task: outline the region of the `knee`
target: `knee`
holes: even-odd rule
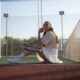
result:
[[[32,53],[28,52],[30,51],[24,50],[23,54],[24,52],[24,55],[30,55]]]
[[[26,53],[29,51],[25,50],[22,52]]]

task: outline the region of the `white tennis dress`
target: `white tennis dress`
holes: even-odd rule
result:
[[[59,60],[58,55],[58,46],[56,42],[56,37],[52,31],[50,31],[46,33],[45,36],[42,37],[42,41],[45,45],[45,47],[42,47],[43,51],[43,53],[48,60],[53,63],[63,63],[61,62],[63,61]]]

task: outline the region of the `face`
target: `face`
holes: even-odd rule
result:
[[[45,25],[43,28],[44,33],[45,32],[47,31],[47,27]]]
[[[43,24],[43,31],[46,32],[48,31],[48,23],[47,22]]]

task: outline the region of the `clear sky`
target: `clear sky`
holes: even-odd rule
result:
[[[8,36],[12,36],[12,37],[24,39],[25,38],[29,38],[33,36],[36,36],[37,37],[38,26],[37,11],[37,0],[4,0],[0,1],[1,8],[0,12],[1,10],[1,32],[2,30],[1,34],[3,38],[5,35],[5,18],[3,17],[3,13],[7,13],[9,14],[8,21]],[[63,10],[65,13],[63,17],[63,23],[64,29],[63,27],[64,38],[68,38],[73,30],[75,26],[80,18],[80,0],[42,0],[42,10],[43,18],[43,22],[47,20],[50,21],[55,31],[59,38],[61,37],[61,27],[60,18],[59,11]],[[41,24],[39,24],[39,27],[41,27]]]

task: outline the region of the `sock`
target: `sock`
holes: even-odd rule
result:
[[[21,57],[25,57],[24,53],[21,53],[21,54],[17,56],[17,58]]]

